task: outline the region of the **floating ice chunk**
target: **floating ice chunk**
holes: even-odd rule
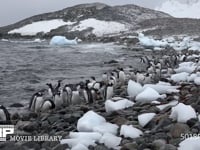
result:
[[[171,113],[169,117],[173,119],[173,120],[177,120],[177,122],[180,122],[185,123],[192,118],[197,118],[196,112],[195,111],[190,105],[186,105],[182,103],[179,103],[179,104],[173,107]]]
[[[147,47],[166,47],[168,44],[168,42],[164,40],[155,40],[152,38],[144,36],[144,34],[140,33],[139,34],[138,38],[141,45]]]
[[[89,150],[85,145],[81,144],[78,144],[75,146],[70,150]]]
[[[195,72],[194,71],[196,68],[196,66],[184,66],[180,67],[176,69],[174,69],[176,73],[186,72],[189,73]]]
[[[178,150],[199,150],[200,148],[200,137],[195,137],[193,138],[187,138],[183,141],[180,143],[179,144]]]
[[[169,93],[169,90],[174,90],[178,88],[178,86],[173,86],[160,83],[156,84],[148,84],[144,85],[144,89],[145,88],[149,87],[155,90],[160,94],[164,94]]]
[[[160,109],[161,110],[162,110],[169,106],[174,106],[178,104],[178,101],[174,100],[176,101],[172,101],[167,104],[165,104],[157,106],[156,107]]]
[[[161,95],[155,90],[149,87],[148,87],[146,88],[145,88],[143,92],[142,92],[136,96],[136,101],[149,102],[156,100],[160,98],[164,98],[167,96],[165,95]]]
[[[119,137],[118,137],[114,135],[109,133],[105,133],[100,140],[100,143],[102,143],[109,148],[119,149],[118,148],[119,144],[120,146],[121,140],[123,138]]]
[[[96,144],[94,140],[88,139],[82,139],[76,138],[74,139],[63,139],[59,142],[62,144],[68,144],[68,146],[72,148],[73,147],[74,147],[79,144],[81,144],[87,147],[91,145],[92,146],[96,146]]]
[[[193,82],[197,76],[197,75],[198,74],[195,73],[191,74],[191,75],[187,77],[187,81],[189,82]]]
[[[101,139],[102,135],[100,133],[96,132],[70,132],[69,137],[73,139],[75,138],[82,139],[90,139],[95,141],[99,141]]]
[[[50,41],[50,45],[64,46],[65,45],[76,45],[77,43],[77,39],[72,40],[68,40],[66,37],[62,36],[53,36],[51,40]]]
[[[131,107],[135,104],[133,102],[126,99],[124,99],[122,100],[116,101],[116,102],[109,100],[108,99],[105,103],[105,106],[106,112],[111,112],[123,109],[130,107]]]
[[[138,120],[140,125],[143,127],[149,123],[156,114],[154,113],[144,113],[146,114],[142,114],[138,116]]]
[[[196,85],[200,85],[200,77],[196,77],[194,80],[194,82]]]
[[[189,73],[183,72],[181,73],[174,74],[171,76],[171,80],[173,80],[175,82],[182,82],[187,81],[187,77],[189,76]]]
[[[119,129],[118,125],[106,122],[107,123],[104,123],[100,125],[96,126],[93,128],[94,132],[98,132],[102,134],[106,133],[110,133],[114,135],[118,134],[117,133],[118,127]]]
[[[92,111],[89,111],[83,115],[78,121],[77,126],[78,131],[81,132],[92,132],[94,127],[102,124],[106,122],[105,118]]]
[[[131,97],[135,97],[136,96],[141,92],[142,92],[143,89],[140,83],[137,83],[131,80],[129,80],[127,90],[129,96]]]
[[[143,136],[143,132],[140,130],[136,128],[135,128],[131,125],[122,125],[120,131],[120,135],[123,135],[125,137],[136,138],[141,136],[142,134]]]

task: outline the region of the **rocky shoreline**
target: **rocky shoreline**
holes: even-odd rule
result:
[[[131,107],[125,109],[107,113],[105,109],[105,100],[100,100],[96,101],[92,104],[71,105],[67,107],[57,110],[53,110],[48,113],[37,114],[32,112],[16,113],[11,116],[11,123],[15,125],[15,135],[38,136],[62,136],[62,140],[68,138],[70,132],[77,132],[77,121],[88,111],[92,110],[105,118],[109,122],[119,126],[124,125],[131,125],[139,129],[143,132],[142,136],[135,138],[126,138],[121,135],[122,139],[120,145],[122,150],[176,150],[179,146],[180,142],[184,140],[181,134],[189,134],[194,135],[200,133],[200,123],[198,117],[191,119],[184,123],[178,122],[170,118],[169,118],[173,105],[168,105],[163,109],[159,109],[157,106],[170,103],[171,101],[176,100],[187,105],[191,105],[196,112],[200,113],[200,99],[199,95],[200,91],[200,86],[190,82],[176,82],[168,81],[173,85],[180,85],[179,92],[173,92],[163,99],[160,103],[142,102],[137,102]],[[58,141],[27,141],[23,142],[21,141],[13,142],[8,140],[8,141],[0,143],[0,149],[5,150],[16,150],[14,149],[23,150],[31,149],[38,150],[64,150],[70,147],[66,144],[62,144]],[[143,127],[139,125],[138,115],[145,113],[156,113],[155,117]],[[114,92],[114,97],[127,97],[127,83],[123,86],[117,86]],[[108,148],[102,144],[97,143],[97,146],[89,146],[89,150],[108,150]]]

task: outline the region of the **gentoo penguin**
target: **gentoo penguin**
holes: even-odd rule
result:
[[[125,84],[126,76],[124,72],[123,68],[119,68],[119,81],[120,85],[124,85]]]
[[[10,121],[10,114],[6,108],[2,105],[0,105],[0,121]]]
[[[108,82],[108,75],[105,71],[105,73],[103,73],[102,78],[102,82],[105,84],[109,83]]]
[[[38,92],[34,94],[31,99],[29,105],[29,109],[34,112],[37,113],[39,112],[44,101],[43,97],[43,93],[42,92]]]
[[[51,83],[50,83],[45,84],[49,87],[48,90],[48,92],[49,96],[53,98],[54,96],[54,89]]]
[[[144,73],[143,75],[140,71],[137,71],[136,76],[136,82],[141,83],[139,84],[143,84],[143,83],[145,79]]]
[[[54,102],[50,99],[45,99],[41,107],[41,110],[40,111],[44,113],[44,112],[48,112],[50,110],[55,108],[55,106]]]
[[[92,75],[91,80],[86,80],[87,85],[89,89],[94,87],[94,85],[96,82],[95,76],[94,78]]]
[[[113,89],[113,85],[114,84],[110,83],[106,86],[104,93],[104,100],[107,100],[112,98],[114,93]]]
[[[60,91],[61,84],[62,80],[58,80],[57,86],[55,87],[54,91],[56,92]]]
[[[61,96],[61,92],[59,91],[58,90],[55,94],[54,99],[55,107],[57,108],[61,108],[62,107],[64,103],[62,97]]]
[[[71,86],[70,84],[66,84],[63,88],[61,94],[61,96],[63,100],[64,105],[68,105],[67,106],[71,104],[72,91]]]

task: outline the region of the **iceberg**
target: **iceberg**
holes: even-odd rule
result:
[[[77,38],[73,39],[75,40],[70,40],[63,36],[53,36],[51,40],[50,41],[50,45],[64,46],[67,45],[76,45],[77,43]]]

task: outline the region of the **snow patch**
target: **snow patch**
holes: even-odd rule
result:
[[[13,34],[18,33],[22,35],[23,36],[24,36],[28,35],[33,36],[40,32],[47,33],[51,31],[52,29],[56,29],[62,26],[67,25],[71,25],[75,23],[76,22],[69,22],[71,21],[65,22],[61,19],[54,19],[52,20],[40,21],[34,22],[30,24],[24,26],[17,29],[12,30],[7,33],[9,34]]]
[[[85,30],[89,28],[93,28],[92,33],[96,35],[97,36],[102,36],[106,34],[113,34],[120,33],[122,31],[126,31],[127,29],[125,25],[124,24],[112,21],[108,21],[98,20],[94,18],[90,18],[80,21],[80,23],[72,28],[71,31],[81,31]]]

